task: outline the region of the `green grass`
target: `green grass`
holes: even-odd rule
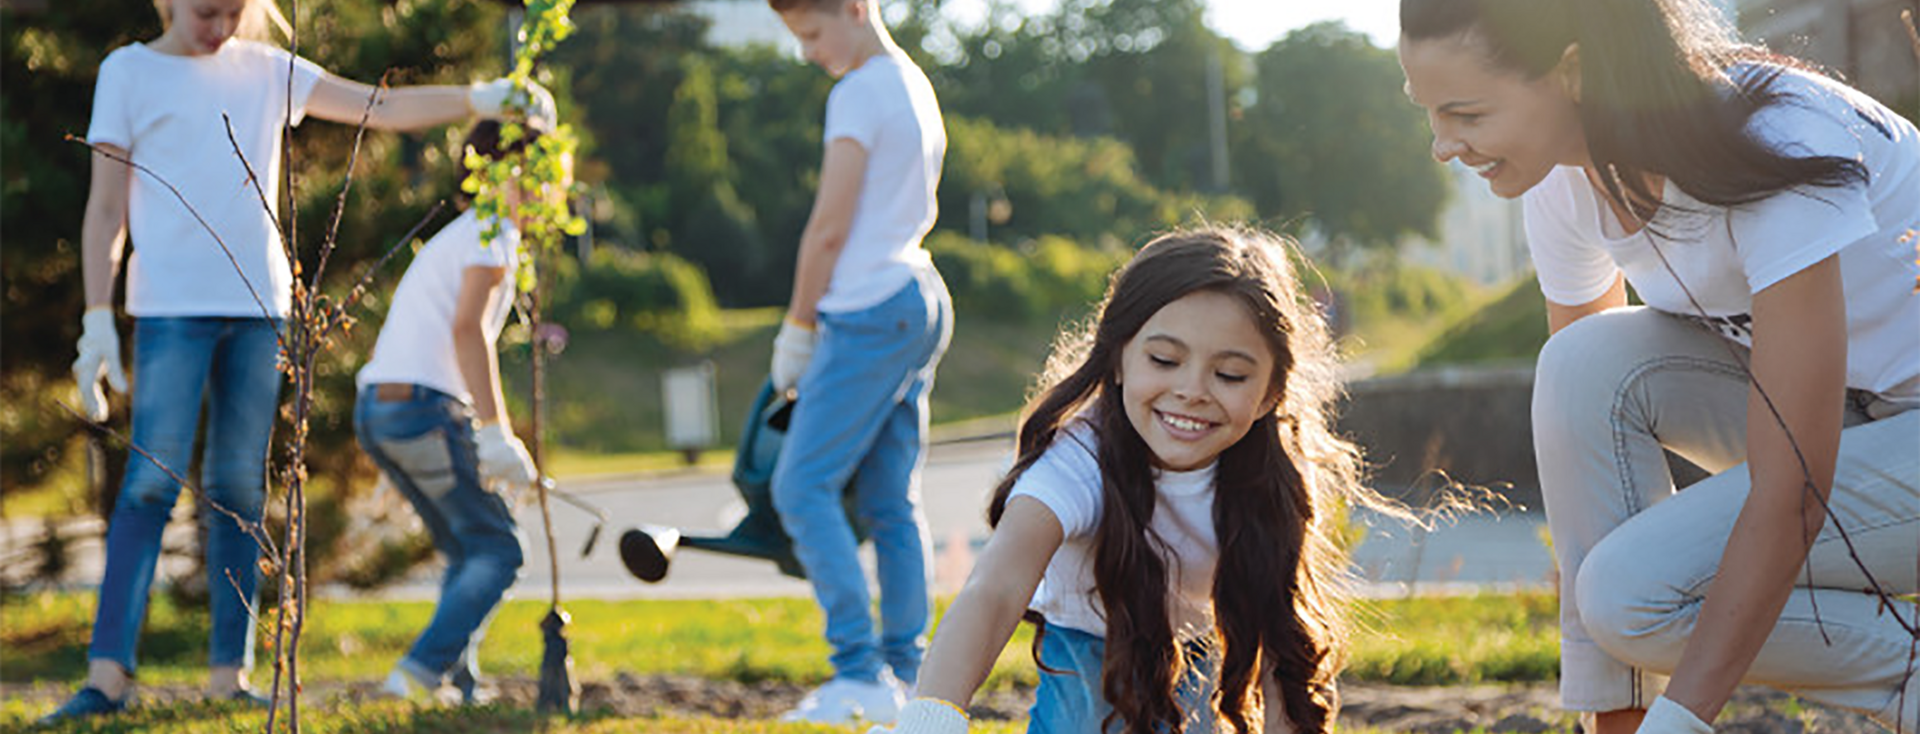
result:
[[[577,674],[586,679],[609,678],[619,673],[684,675],[749,682],[768,680],[816,684],[831,676],[818,608],[809,598],[718,600],[575,600],[565,605],[573,620],[569,632]],[[313,606],[300,651],[303,674],[316,679],[376,679],[382,677],[431,616],[430,602],[319,601]],[[85,647],[93,610],[92,594],[45,594],[27,598],[9,597],[0,603],[0,683],[17,684],[50,680],[77,680],[84,676]],[[204,676],[205,612],[180,610],[163,595],[155,595],[141,642],[141,680],[154,683],[195,683]],[[543,601],[509,601],[499,612],[482,647],[481,658],[490,673],[535,676],[541,644],[537,623],[547,609]],[[1031,633],[1021,630],[1011,642],[989,687],[1035,681],[1031,660],[1025,660]]]
[[[682,451],[592,452],[563,448],[557,449],[549,460],[549,473],[561,479],[610,474],[666,474],[691,470],[708,471],[724,471],[733,465],[734,453],[731,447],[700,451],[695,464],[688,464]]]
[[[749,682],[768,680],[813,684],[829,677],[819,611],[811,599],[778,599],[569,601],[575,670],[585,679],[608,678],[620,673],[684,675]],[[1348,679],[1422,685],[1552,679],[1557,666],[1556,602],[1550,593],[1421,598],[1363,603],[1357,613]],[[315,601],[300,652],[305,675],[322,680],[378,679],[426,623],[432,608],[428,602]],[[73,681],[84,676],[85,645],[94,607],[92,594],[41,594],[0,600],[0,682]],[[141,644],[143,682],[194,683],[204,675],[205,612],[175,608],[164,595],[155,595]],[[506,604],[493,622],[480,654],[489,671],[503,675],[535,675],[541,646],[537,624],[546,604],[524,599]],[[1006,647],[987,686],[991,689],[1035,683],[1028,628],[1023,625]]]
[[[568,632],[579,681],[607,680],[618,675],[682,675],[743,682],[778,681],[812,685],[830,676],[817,607],[807,599],[741,599],[737,600],[569,601],[573,623]],[[1370,601],[1360,606],[1346,680],[1421,685],[1552,680],[1557,669],[1556,603],[1551,593]],[[303,677],[310,682],[379,680],[426,622],[432,608],[427,602],[316,601],[301,649]],[[9,686],[73,683],[84,677],[85,649],[94,600],[91,594],[44,594],[0,599],[0,682]],[[496,732],[529,730],[539,722],[531,712],[496,707],[457,712],[422,710],[391,703],[350,703],[322,698],[309,701],[306,729],[316,732],[357,731]],[[142,640],[142,683],[197,685],[204,677],[205,612],[179,609],[156,594]],[[493,623],[480,655],[491,674],[535,678],[541,645],[536,625],[546,606],[537,600],[507,603]],[[260,730],[261,715],[201,703],[153,707],[98,731],[190,732]],[[657,732],[805,732],[838,730],[741,721],[595,718],[593,714],[549,729],[558,732],[644,731]],[[985,689],[1034,686],[1037,676],[1029,654],[1030,630],[1023,625],[1001,654]],[[0,700],[0,730],[13,730],[45,708]],[[1019,731],[1024,724],[977,726],[975,732]]]
[[[1454,364],[1481,364],[1505,362],[1531,362],[1547,338],[1546,302],[1536,282],[1529,277],[1515,283],[1507,291],[1458,322],[1422,348],[1414,361],[1421,367]]]
[[[420,708],[405,703],[385,701],[364,703],[303,701],[302,731],[314,734],[381,734],[402,732],[424,734],[489,734],[540,730],[552,734],[605,734],[639,732],[654,734],[842,734],[850,731],[864,732],[866,727],[837,726],[734,719],[696,718],[625,718],[604,712],[584,711],[577,718],[545,717],[523,708],[487,707],[466,709]],[[264,732],[266,713],[239,709],[235,706],[203,703],[143,707],[101,723],[57,727],[50,731],[121,732],[151,734],[197,734],[205,732]],[[24,731],[44,711],[16,700],[0,701],[0,731]],[[1009,734],[1025,730],[1025,722],[979,722],[969,731],[990,734]]]
[[[1408,685],[1444,685],[1474,683],[1548,681],[1558,678],[1558,600],[1552,593],[1521,593],[1517,594],[1403,599],[1366,603],[1355,616],[1357,630],[1345,679]]]

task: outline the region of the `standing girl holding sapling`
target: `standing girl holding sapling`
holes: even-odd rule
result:
[[[155,0],[166,29],[157,39],[116,48],[101,64],[87,140],[96,149],[81,239],[86,309],[74,372],[82,408],[97,422],[109,414],[102,379],[118,392],[129,390],[111,301],[129,234],[136,248],[127,264],[126,310],[134,317],[130,439],[146,453],[131,455],[106,536],[105,566],[91,641],[86,685],[46,719],[50,721],[115,713],[127,707],[136,668],[136,646],[167,522],[193,460],[198,425],[206,415],[199,479],[209,506],[206,567],[211,598],[210,697],[265,703],[248,689],[259,549],[242,524],[258,523],[265,499],[267,458],[280,387],[278,330],[291,305],[292,270],[276,227],[283,132],[307,116],[392,130],[420,129],[476,115],[498,117],[512,89],[506,79],[466,86],[423,86],[382,90],[369,111],[375,88],[340,78],[265,41],[269,26],[289,27],[271,0]],[[552,98],[537,87],[521,105],[551,119]],[[258,176],[256,187],[235,149]]]

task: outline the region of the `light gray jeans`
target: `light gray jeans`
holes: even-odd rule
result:
[[[1550,338],[1539,357],[1531,414],[1540,479],[1561,578],[1561,694],[1564,707],[1581,712],[1647,707],[1664,689],[1665,677],[1677,664],[1751,484],[1744,462],[1748,377],[1741,365],[1749,351],[1685,320],[1643,307],[1611,310],[1579,320]],[[1867,714],[1887,725],[1920,732],[1920,677],[1908,672],[1915,641],[1892,616],[1915,625],[1916,609],[1910,601],[1886,605],[1868,589],[1868,574],[1892,595],[1914,594],[1920,572],[1920,410],[1850,390],[1827,525],[1817,537],[1790,601],[1745,679]],[[1676,493],[1662,447],[1701,466],[1714,475]]]

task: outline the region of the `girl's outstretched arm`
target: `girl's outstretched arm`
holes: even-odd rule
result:
[[[1053,512],[1041,501],[1025,495],[1012,498],[961,592],[943,616],[913,695],[949,701],[963,710],[975,691],[981,686],[1029,604],[1047,566],[1063,539],[1063,528]]]
[[[307,101],[307,114],[326,120],[348,124],[358,124],[367,113],[368,126],[375,129],[409,131],[466,119],[475,113],[470,100],[471,90],[467,85],[437,85],[394,87],[382,92],[379,103],[368,114],[367,105],[376,87],[329,74],[321,75]]]
[[[1843,419],[1847,345],[1846,311],[1837,256],[1832,256],[1758,292],[1753,300],[1754,346],[1750,369],[1773,406],[1755,389],[1750,393],[1747,422],[1747,453],[1751,490],[1735,524],[1689,640],[1665,695],[1709,723],[1721,710],[1774,627],[1801,570],[1813,538],[1827,520],[1823,502],[1831,490]]]

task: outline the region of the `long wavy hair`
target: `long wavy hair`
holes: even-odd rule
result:
[[[1339,501],[1385,508],[1391,504],[1361,485],[1361,452],[1330,429],[1338,388],[1335,351],[1323,316],[1303,291],[1289,262],[1290,244],[1271,234],[1247,229],[1209,228],[1163,235],[1148,244],[1114,278],[1096,316],[1057,343],[1019,431],[1017,460],[995,490],[988,519],[998,525],[1015,482],[1075,420],[1086,420],[1097,436],[1103,507],[1093,535],[1095,587],[1107,624],[1101,691],[1129,732],[1182,731],[1183,716],[1174,693],[1188,663],[1170,623],[1167,551],[1149,529],[1157,502],[1151,451],[1126,417],[1116,379],[1123,349],[1159,309],[1188,294],[1205,291],[1229,295],[1246,307],[1275,358],[1270,383],[1277,404],[1218,457],[1212,515],[1220,550],[1212,592],[1219,665],[1213,712],[1238,732],[1260,732],[1265,708],[1260,674],[1273,674],[1285,713],[1301,734],[1328,731],[1338,706],[1332,680],[1344,661],[1345,625],[1341,613],[1348,578],[1343,554],[1333,541]]]
[[[1400,0],[1402,38],[1409,41],[1461,38],[1477,43],[1494,65],[1536,79],[1557,67],[1569,47],[1578,47],[1580,85],[1579,114],[1587,137],[1588,152],[1604,193],[1643,221],[1659,224],[1661,198],[1648,182],[1648,174],[1663,176],[1700,203],[1730,208],[1803,186],[1835,187],[1866,183],[1869,174],[1860,162],[1838,157],[1792,157],[1752,137],[1746,129],[1751,116],[1768,105],[1790,103],[1774,86],[1782,72],[1793,69],[1819,73],[1812,64],[1741,42],[1718,9],[1701,0]],[[1729,70],[1746,63],[1756,70],[1734,77]]]

